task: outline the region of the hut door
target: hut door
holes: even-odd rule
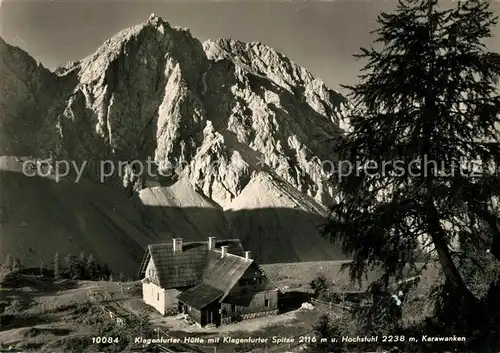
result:
[[[214,322],[214,314],[212,310],[208,310],[207,313],[207,324],[215,323]]]

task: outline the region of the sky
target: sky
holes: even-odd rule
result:
[[[352,55],[361,47],[369,46],[372,41],[370,31],[376,28],[376,17],[382,11],[391,11],[397,4],[397,0],[344,0],[322,1],[299,0],[279,1],[275,0],[259,1],[228,0],[224,1],[206,0],[193,1],[189,0],[134,0],[0,0],[0,36],[8,43],[22,48],[45,66],[51,69],[65,64],[69,61],[79,60],[90,54],[108,38],[123,29],[146,21],[151,13],[156,13],[172,25],[190,28],[193,35],[201,40],[225,37],[247,41],[260,41],[272,47],[308,69],[316,76],[322,79],[333,89],[339,89],[339,84],[351,84],[355,82],[362,64],[354,60]],[[500,52],[500,25],[496,30],[497,36],[491,41],[493,50]],[[494,8],[500,15],[500,0],[494,0]]]

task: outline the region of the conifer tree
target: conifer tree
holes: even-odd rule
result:
[[[100,267],[100,271],[99,269],[100,274],[99,276],[103,278],[108,279],[111,281],[113,281],[112,277],[112,273],[108,265],[107,264],[103,264],[98,267]]]
[[[66,271],[68,271],[73,260],[73,255],[70,253],[64,257],[64,267]]]
[[[22,269],[22,265],[20,260],[19,258],[15,258],[12,265],[12,271],[16,272],[21,270]]]
[[[80,262],[85,263],[86,263],[86,256],[84,251],[81,251],[79,257]]]
[[[2,262],[2,267],[6,270],[11,271],[13,266],[14,261],[11,254],[7,254],[5,258],[3,264]]]
[[[87,275],[90,280],[94,280],[96,278],[97,274],[97,270],[96,263],[94,259],[92,254],[89,254],[89,255],[86,262],[86,271]]]
[[[78,257],[74,255],[70,254],[66,257],[65,261],[69,264],[67,268],[67,271],[69,278],[74,279],[80,279],[81,277],[81,265]]]
[[[87,259],[84,251],[81,251],[79,256],[78,263],[78,267],[77,265],[78,271],[78,278],[82,279],[86,279],[88,278],[88,274],[86,273],[87,267]]]
[[[337,342],[333,342],[331,338],[339,338],[343,335],[338,325],[338,322],[334,322],[328,315],[324,314],[320,316],[320,317],[317,323],[313,327],[314,337],[316,338],[309,348],[309,353],[340,353],[347,352],[345,345],[343,344],[341,340],[337,340]],[[321,338],[327,338],[327,343],[321,342]]]
[[[61,265],[60,261],[59,252],[56,252],[54,256],[53,265],[53,274],[55,279],[60,279],[62,274],[61,273]]]
[[[441,8],[436,0],[401,0],[395,13],[382,13],[378,18],[379,27],[374,33],[377,39],[373,48],[363,48],[357,58],[367,62],[357,84],[349,87],[353,108],[348,117],[350,130],[337,146],[342,163],[336,176],[341,193],[339,202],[333,206],[331,216],[324,229],[324,234],[341,243],[345,251],[353,256],[354,261],[349,265],[352,278],[359,281],[371,266],[380,265],[384,274],[377,285],[386,289],[391,278],[402,279],[406,267],[422,260],[429,262],[437,260],[446,279],[448,292],[462,309],[448,312],[461,327],[450,328],[452,334],[479,334],[470,344],[487,343],[489,349],[498,348],[498,337],[492,337],[491,320],[480,319],[483,315],[498,317],[498,310],[472,293],[456,262],[473,248],[491,261],[500,261],[500,235],[498,211],[500,151],[496,127],[500,120],[500,55],[488,51],[483,41],[491,36],[497,21],[485,0],[460,1],[448,9]],[[500,291],[494,284],[489,291]]]
[[[45,265],[43,261],[40,261],[39,265],[40,275],[43,276],[44,276],[45,272]]]

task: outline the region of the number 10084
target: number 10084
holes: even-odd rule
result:
[[[116,337],[117,338],[109,337],[93,337],[92,339],[92,343],[95,344],[107,344],[118,343],[119,341],[120,340]]]

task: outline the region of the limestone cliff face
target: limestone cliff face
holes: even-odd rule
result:
[[[203,128],[204,110],[200,95],[201,75],[209,65],[200,42],[192,37],[188,31],[170,27],[168,23],[153,15],[146,23],[123,31],[106,41],[95,53],[80,61],[58,70],[58,75],[76,83],[68,95],[64,109],[55,121],[56,134],[53,147],[56,158],[66,158],[91,161],[89,172],[96,174],[99,161],[108,160],[116,162],[145,161],[148,157],[160,161],[172,159],[178,161],[185,160],[195,152]],[[141,188],[140,180],[134,180],[132,171],[126,168],[113,174],[122,177],[125,187],[135,183],[137,188]]]
[[[207,74],[207,92],[204,98],[207,113],[212,122],[208,128],[216,141],[214,149],[197,156],[189,171],[193,182],[202,185],[205,193],[211,185],[211,196],[224,205],[236,197],[249,179],[251,174],[263,169],[269,171],[321,202],[328,203],[334,195],[334,190],[326,181],[322,168],[322,161],[335,159],[334,152],[331,148],[332,143],[341,133],[339,122],[347,101],[339,94],[327,88],[323,82],[314,78],[309,71],[293,63],[287,58],[267,46],[257,42],[247,43],[224,39],[204,42],[204,47],[211,64]],[[222,168],[203,173],[208,160],[220,159],[221,154],[224,158],[221,162]],[[224,147],[225,153],[219,153]]]
[[[10,46],[0,38],[0,155],[20,155],[29,154],[39,148],[38,133],[44,118],[48,115],[55,102],[51,93],[58,89],[57,77],[48,70],[44,68],[25,52],[18,48]]]
[[[153,14],[146,23],[125,30],[114,36],[88,57],[51,72],[38,65],[28,54],[1,42],[2,95],[1,100],[2,116],[0,120],[3,139],[2,154],[21,154],[25,144],[12,137],[26,132],[23,138],[34,146],[28,153],[49,154],[54,159],[88,160],[87,177],[96,177],[99,161],[106,160],[115,161],[154,160],[154,171],[161,171],[160,184],[184,177],[201,192],[222,206],[226,206],[234,200],[257,173],[266,172],[323,203],[328,203],[336,193],[321,171],[321,161],[334,159],[331,143],[342,134],[339,125],[346,101],[341,95],[329,89],[309,72],[262,43],[246,43],[225,39],[202,43],[191,36],[188,30],[173,27]],[[121,183],[130,190],[143,188],[151,177],[135,175],[140,172],[130,166],[115,172],[113,181]]]
[[[259,42],[253,42],[247,43],[229,39],[221,39],[217,40],[208,40],[203,44],[208,57],[213,60],[229,59],[249,73],[269,80],[276,85],[299,98],[301,102],[305,102],[317,113],[332,120],[335,124],[339,124],[339,112],[341,115],[347,101],[340,94],[328,88],[320,79],[316,78],[306,69],[294,63],[284,55]]]

